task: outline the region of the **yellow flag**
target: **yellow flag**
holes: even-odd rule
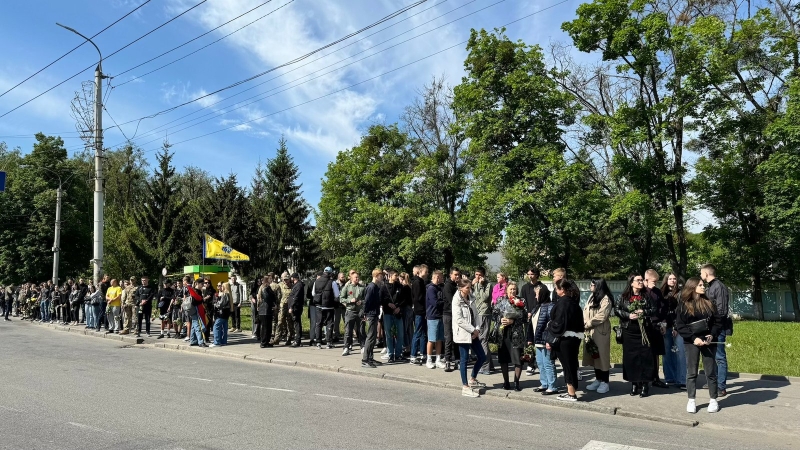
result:
[[[204,240],[204,259],[218,259],[236,261],[250,261],[249,256],[231,248],[230,246],[206,234]]]

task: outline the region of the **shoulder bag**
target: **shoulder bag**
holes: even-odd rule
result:
[[[619,326],[615,326],[614,325],[613,330],[615,334],[615,339],[618,345],[619,344],[623,344],[623,335],[620,327]]]

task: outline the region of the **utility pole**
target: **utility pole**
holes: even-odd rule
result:
[[[58,286],[59,284],[60,245],[61,223],[61,215],[62,195],[63,191],[61,182],[59,182],[59,186],[57,192],[57,199],[55,221],[55,229],[54,244],[52,249],[53,253],[53,270],[52,281],[54,286]]]
[[[95,180],[94,195],[93,260],[93,282],[98,286],[102,277],[103,265],[103,242],[104,220],[104,191],[103,158],[102,99],[102,82],[105,77],[102,72],[102,54],[99,48],[92,40],[70,27],[57,23],[57,25],[79,35],[94,46],[98,52],[100,59],[95,70],[95,118],[94,122],[95,128],[94,132],[95,146]]]

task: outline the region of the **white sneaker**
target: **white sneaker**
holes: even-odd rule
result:
[[[350,355],[350,349],[346,347],[345,348],[342,353],[342,356],[346,356]]]
[[[384,355],[388,353],[388,349],[389,348],[385,347],[384,348],[381,352],[381,353],[379,354]]]
[[[609,384],[605,382],[601,382],[596,392],[600,394],[604,394],[609,392],[610,388]]]
[[[711,399],[708,406],[707,411],[710,413],[714,413],[718,412],[720,408],[716,399]]]
[[[365,347],[362,347],[360,350],[361,355],[363,355],[365,351]]]
[[[184,337],[184,341],[188,341],[186,342],[190,341],[190,337],[186,337],[185,339]]]
[[[696,403],[695,399],[689,399],[687,405],[686,410],[688,413],[695,414],[696,412]]]
[[[436,367],[436,366],[432,359],[429,359],[426,363],[426,367],[430,369],[435,369]]]
[[[217,345],[212,343],[212,344],[209,345],[209,348],[213,348],[218,346]]]
[[[594,381],[585,387],[586,390],[591,391],[597,391],[601,383],[597,380],[596,380]]]
[[[382,354],[380,358],[382,360],[388,360],[390,357],[390,355],[386,354]]]
[[[480,394],[471,388],[467,386],[463,386],[462,389],[462,396],[474,398],[480,397]]]
[[[437,360],[435,364],[435,367],[441,369],[445,369],[447,366],[443,359],[441,358],[437,358]]]

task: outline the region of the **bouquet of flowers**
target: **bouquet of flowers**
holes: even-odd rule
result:
[[[519,313],[525,314],[524,307],[525,305],[524,300],[515,297],[513,298],[509,298],[508,301],[510,305],[510,308],[504,311],[502,318],[511,319],[520,317]],[[505,326],[501,324],[500,328],[501,334],[505,327]]]
[[[644,301],[639,297],[634,297],[631,301],[629,307],[629,312],[633,313],[633,312],[644,309],[646,305]],[[640,315],[636,318],[637,322],[638,322],[642,337],[642,344],[649,347],[650,343],[645,330],[644,323],[644,317]]]
[[[532,344],[525,347],[522,358],[522,362],[530,362],[534,360],[535,360],[535,346]]]
[[[600,359],[599,349],[597,345],[593,339],[587,335],[585,338],[585,348],[584,350],[585,354],[589,354],[594,359]]]

